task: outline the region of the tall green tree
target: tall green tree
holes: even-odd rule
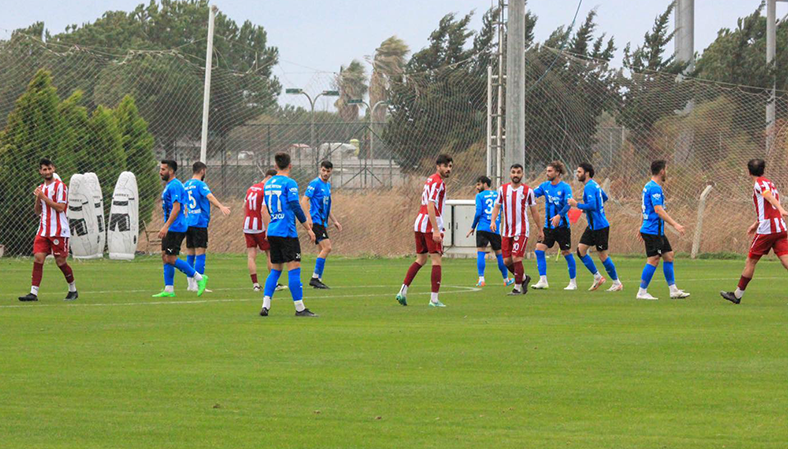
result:
[[[153,152],[154,144],[154,137],[148,130],[148,124],[140,115],[133,98],[127,94],[114,111],[123,149],[126,157],[126,169],[132,171],[136,176],[140,201],[139,206],[139,217],[143,220],[150,221],[159,189],[158,164]]]
[[[88,130],[84,149],[80,152],[76,164],[78,173],[95,172],[102,187],[105,210],[105,217],[109,212],[114,186],[121,172],[126,171],[126,156],[122,142],[122,137],[118,126],[118,122],[112,110],[99,105],[93,112],[88,122]]]
[[[373,64],[372,74],[370,80],[369,91],[370,105],[373,106],[380,101],[385,101],[389,99],[392,80],[401,80],[407,62],[406,57],[410,50],[406,43],[402,40],[395,36],[391,36],[382,42],[380,46],[376,50],[373,60]],[[376,123],[380,123],[384,121],[386,112],[384,108],[380,107],[374,111],[376,115],[371,119]]]
[[[29,83],[26,91],[16,102],[15,109],[9,114],[6,128],[0,135],[0,216],[0,227],[4,241],[0,242],[10,255],[21,255],[30,254],[39,218],[34,213],[34,199],[32,192],[41,181],[38,171],[38,162],[41,157],[54,157],[58,152],[60,121],[58,107],[59,99],[49,72],[40,69]],[[57,168],[58,160],[52,160]]]
[[[358,120],[359,105],[355,104],[349,104],[348,101],[355,99],[363,99],[368,90],[366,71],[364,67],[360,61],[354,59],[347,67],[342,66],[335,82],[341,95],[334,104],[343,120],[350,122]]]

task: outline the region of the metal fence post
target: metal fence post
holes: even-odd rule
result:
[[[702,232],[703,218],[707,196],[713,189],[712,185],[707,185],[700,197],[698,208],[698,213],[697,220],[690,258],[695,259],[698,253],[701,241]]]

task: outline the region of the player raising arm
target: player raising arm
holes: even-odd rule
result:
[[[490,229],[492,211],[497,198],[497,191],[490,190],[491,180],[485,176],[480,176],[476,182],[476,186],[477,194],[475,198],[476,210],[472,226],[466,237],[470,237],[476,230],[477,260],[477,267],[479,279],[476,286],[481,287],[485,286],[485,277],[484,279],[486,247],[489,245],[496,255],[499,270],[501,271],[505,286],[513,285],[514,280],[508,277],[509,272],[504,262],[502,254],[500,234]],[[500,219],[496,224],[499,225]]]
[[[652,179],[644,187],[642,194],[642,225],[640,231],[641,238],[645,244],[647,259],[642,275],[640,287],[636,299],[653,300],[658,300],[646,291],[661,258],[663,261],[663,272],[670,291],[670,297],[674,299],[688,298],[690,294],[681,290],[676,287],[673,261],[674,255],[672,248],[665,233],[665,223],[667,223],[683,235],[686,229],[667,214],[665,207],[665,198],[662,186],[666,179],[666,160],[657,160],[652,162],[651,167]]]
[[[772,182],[763,176],[765,169],[765,161],[761,159],[753,159],[748,162],[748,172],[754,184],[753,191],[753,198],[757,219],[747,230],[748,235],[754,238],[741,276],[736,290],[732,292],[721,291],[720,293],[723,298],[736,304],[740,303],[748,284],[752,279],[757,264],[762,256],[766,255],[773,250],[785,268],[788,269],[788,234],[785,219],[788,213],[780,203],[780,195]]]
[[[313,317],[318,316],[305,307],[303,300],[303,292],[300,274],[301,251],[295,222],[297,218],[308,234],[311,242],[315,242],[315,236],[298,200],[298,184],[289,177],[292,168],[290,155],[281,151],[274,156],[277,174],[269,179],[264,186],[265,204],[270,220],[267,230],[267,237],[270,245],[272,269],[265,283],[263,303],[260,315],[267,316],[271,307],[271,301],[284,265],[288,266],[288,275],[289,287],[296,311],[295,315],[299,317]]]
[[[498,231],[496,223],[500,212],[502,212],[501,224],[502,250],[504,262],[509,270],[515,274],[515,285],[510,295],[521,295],[526,294],[531,277],[525,274],[522,262],[527,244],[529,233],[529,209],[537,227],[539,241],[543,238],[542,224],[540,223],[533,190],[522,182],[524,170],[522,164],[513,164],[510,168],[510,176],[511,182],[499,187],[496,204],[493,209],[490,228],[494,232]]]
[[[442,272],[441,268],[443,248],[443,214],[446,198],[446,189],[444,180],[450,176],[453,166],[453,158],[442,153],[436,160],[436,172],[426,180],[421,199],[421,205],[414,226],[416,253],[416,260],[409,268],[396,300],[403,306],[407,306],[406,296],[408,289],[419,270],[426,264],[428,252],[432,262],[430,307],[446,307],[439,299],[439,294]]]
[[[583,203],[579,203],[573,199],[569,199],[569,204],[585,212],[588,225],[581,238],[577,248],[578,256],[595,279],[588,291],[597,290],[606,280],[600,274],[588,252],[591,245],[596,248],[599,258],[613,282],[608,292],[623,290],[623,286],[618,277],[615,266],[608,253],[610,226],[604,211],[604,204],[609,198],[594,179],[594,167],[590,163],[584,162],[577,167],[576,177],[579,181],[585,184],[583,194]]]

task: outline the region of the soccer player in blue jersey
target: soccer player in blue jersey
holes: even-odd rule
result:
[[[187,221],[188,227],[186,236],[187,258],[187,263],[194,268],[201,275],[205,273],[206,253],[208,241],[208,227],[210,220],[211,204],[219,208],[226,217],[230,214],[230,209],[221,204],[212,193],[209,187],[204,181],[207,170],[207,165],[200,161],[193,163],[193,177],[184,184],[187,195]],[[195,279],[190,276],[187,291],[197,291],[198,287]]]
[[[207,285],[208,277],[196,272],[194,268],[185,261],[179,258],[180,249],[188,228],[187,219],[185,214],[187,198],[187,193],[181,181],[176,178],[177,164],[174,160],[162,160],[160,167],[160,177],[166,184],[162,194],[162,205],[165,222],[158,235],[162,240],[162,255],[165,286],[163,291],[152,297],[175,297],[174,288],[174,275],[176,267],[188,277],[194,277],[198,286],[197,294],[201,296]]]
[[[505,287],[513,284],[515,280],[508,277],[509,273],[502,256],[501,235],[497,232],[493,232],[490,228],[492,213],[497,197],[497,191],[490,190],[491,180],[486,176],[480,176],[476,181],[477,194],[475,198],[476,210],[472,226],[466,237],[470,237],[476,231],[477,259],[477,266],[479,278],[476,287],[482,287],[486,285],[484,276],[486,248],[490,246],[496,255],[498,267],[502,275]],[[500,217],[496,223],[496,229],[500,229]]]
[[[329,289],[327,285],[322,282],[322,277],[327,257],[332,250],[332,246],[327,231],[329,220],[334,223],[337,230],[341,232],[342,227],[333,214],[332,210],[330,178],[333,170],[333,165],[328,159],[321,162],[319,176],[309,184],[301,201],[301,206],[307,213],[308,220],[312,223],[312,229],[316,237],[316,243],[319,247],[320,251],[316,260],[315,268],[309,285],[318,289]]]
[[[663,262],[663,272],[669,287],[671,299],[689,298],[690,294],[681,290],[676,286],[673,262],[675,255],[664,231],[666,222],[683,236],[685,228],[669,216],[665,210],[665,198],[662,186],[666,179],[666,161],[662,160],[652,161],[651,168],[652,178],[644,187],[642,193],[642,225],[640,229],[640,237],[645,244],[647,259],[641,278],[641,284],[636,299],[653,300],[659,299],[649,294],[647,289],[661,258]]]
[[[545,225],[543,239],[537,243],[535,252],[540,279],[532,288],[537,289],[546,289],[550,287],[547,278],[547,267],[545,251],[558,243],[559,248],[567,263],[570,281],[565,290],[576,290],[576,263],[571,251],[571,228],[567,213],[570,208],[568,200],[572,198],[572,191],[570,185],[560,179],[566,172],[566,168],[561,161],[553,161],[548,164],[545,171],[547,180],[538,186],[534,191],[536,197],[545,196]]]
[[[589,291],[597,290],[606,280],[598,271],[591,257],[587,254],[590,247],[594,246],[597,250],[599,259],[603,264],[613,283],[607,291],[619,291],[623,289],[623,285],[619,280],[614,263],[608,255],[608,245],[610,226],[605,215],[604,204],[608,199],[607,195],[593,178],[595,173],[593,166],[589,163],[583,162],[578,167],[576,173],[577,180],[584,184],[583,203],[580,203],[573,198],[568,201],[571,207],[576,207],[585,212],[588,225],[580,240],[577,250],[578,256],[589,271],[595,277]]]
[[[265,205],[268,215],[263,215],[264,220],[271,220],[266,224],[267,232],[267,239],[270,245],[270,258],[272,267],[264,287],[264,297],[260,316],[267,316],[271,307],[271,301],[277,286],[284,264],[288,267],[289,287],[296,311],[295,315],[299,317],[317,317],[303,304],[303,290],[300,275],[301,250],[295,223],[296,219],[302,224],[312,242],[316,240],[315,235],[299,203],[298,184],[288,176],[292,168],[290,155],[281,151],[274,156],[277,174],[269,179],[264,186]]]

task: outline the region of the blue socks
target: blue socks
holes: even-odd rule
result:
[[[177,258],[175,264],[175,268],[187,275],[187,277],[193,277],[195,272],[195,269],[185,261],[182,259]]]
[[[302,300],[303,296],[302,284],[300,279],[301,271],[300,267],[295,269],[288,271],[288,279],[289,285],[288,285],[293,301],[298,301]],[[266,292],[268,288],[268,280],[266,283]],[[277,283],[274,282],[274,289]],[[273,275],[273,269],[272,272]]]
[[[271,297],[273,296],[280,277],[282,272],[279,270],[272,269],[267,278],[265,283],[264,290],[264,296]]]
[[[187,255],[187,259],[186,260],[189,265],[193,267],[195,267],[195,260],[196,256],[194,255]]]
[[[544,251],[535,250],[535,256],[536,254],[538,272],[540,276],[545,276],[547,272],[546,260]]]
[[[648,286],[656,270],[656,267],[647,263],[644,268],[642,273],[641,280],[640,288],[647,289]]]
[[[174,284],[175,266],[167,264],[163,264],[164,282],[165,286],[173,286]]]
[[[477,251],[477,269],[479,278],[484,276],[485,268],[485,254],[487,254],[483,251]]]
[[[675,285],[674,262],[663,262],[663,269],[664,275],[668,285],[671,286]]]
[[[565,256],[568,268],[569,276],[570,279],[575,279],[576,277],[576,262],[572,253],[569,254]]]
[[[498,267],[502,274],[504,280],[508,278],[508,269],[505,264],[503,258],[502,254],[498,254],[496,255]]]
[[[314,274],[318,276],[318,278],[322,278],[323,273],[325,266],[326,260],[327,259],[318,257],[316,260]]]
[[[595,274],[599,272],[598,271],[590,255],[586,254],[585,256],[581,257],[581,260],[591,274]]]
[[[603,263],[604,266],[611,279],[615,281],[619,279],[618,278],[615,266],[611,258],[609,256]]]
[[[200,255],[196,255],[196,264],[192,264],[192,265],[198,273],[203,274],[204,274],[205,271],[206,255],[204,254]]]

